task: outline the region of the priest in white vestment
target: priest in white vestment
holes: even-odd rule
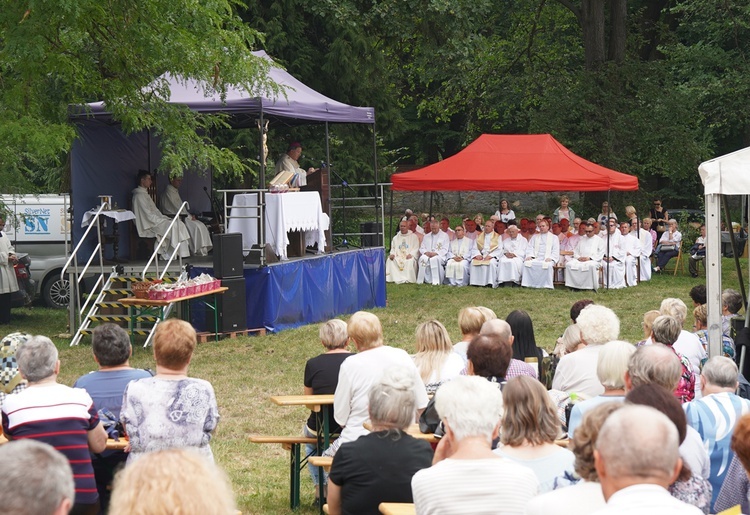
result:
[[[471,266],[471,273],[470,284],[476,286],[496,285],[497,277],[497,261],[502,253],[502,241],[500,237],[494,230],[494,222],[489,220],[485,223],[483,232],[477,236],[476,243],[477,252],[472,261]]]
[[[580,224],[584,229],[584,237],[580,238],[573,254],[572,258],[565,266],[565,286],[578,289],[590,289],[597,290],[599,283],[599,271],[604,254],[604,242],[595,232],[593,224]]]
[[[190,235],[190,250],[193,255],[200,256],[206,256],[212,248],[211,237],[206,226],[201,222],[196,220],[194,216],[187,212],[182,212],[188,216],[184,220],[185,225]],[[182,181],[182,177],[173,177],[160,198],[160,208],[163,213],[173,218],[181,208],[183,201],[180,195],[179,190]]]
[[[518,227],[513,224],[509,224],[507,230],[508,238],[503,241],[503,250],[498,262],[497,282],[499,286],[504,283],[511,283],[515,285],[520,285],[523,271],[523,264],[526,253],[528,242],[524,237],[520,235]]]
[[[459,225],[455,229],[455,238],[451,241],[446,263],[445,272],[445,276],[451,286],[464,286],[469,284],[470,270],[470,264],[472,259],[476,252],[475,241],[465,237],[465,232],[463,226]]]
[[[448,235],[440,230],[438,221],[433,219],[430,223],[430,233],[424,235],[420,248],[419,267],[417,279],[418,284],[425,282],[435,285],[441,285],[445,276],[445,272],[444,268],[450,243]]]
[[[397,284],[410,283],[416,283],[417,271],[417,260],[419,247],[420,243],[416,235],[409,230],[407,221],[402,220],[399,225],[399,232],[393,237],[389,255],[386,261],[386,282],[392,282]]]
[[[537,224],[539,232],[533,235],[529,242],[524,263],[524,270],[522,276],[522,286],[536,288],[546,288],[550,289],[554,288],[553,281],[554,265],[559,261],[559,238],[550,232],[549,224],[544,218]]]
[[[641,245],[640,264],[640,274],[639,281],[647,281],[651,279],[652,271],[651,260],[651,256],[653,252],[653,238],[650,231],[641,228],[637,230],[637,235]]]
[[[638,264],[641,254],[641,245],[640,241],[634,232],[631,232],[631,227],[629,222],[620,222],[620,231],[623,238],[623,246],[625,250],[625,270],[626,284],[629,288],[638,284]]]
[[[625,242],[618,228],[618,222],[611,217],[608,222],[608,233],[604,239],[605,249],[605,256],[602,265],[604,272],[604,285],[611,289],[618,289],[626,287],[625,278],[625,261],[626,255]]]
[[[16,256],[15,250],[9,238],[3,231],[5,224],[5,219],[1,211],[0,213],[0,325],[10,324],[11,320],[12,293],[17,291],[19,287],[14,267],[18,260]],[[10,359],[14,362],[14,357]]]
[[[132,206],[138,235],[143,238],[156,238],[158,242],[166,234],[172,219],[159,211],[148,192],[152,182],[152,177],[148,171],[141,171],[138,175],[139,186],[132,191]],[[177,247],[179,257],[190,257],[188,244],[190,237],[185,224],[178,220],[171,229],[169,237],[165,241],[166,249],[164,245],[159,251],[161,257],[166,260]]]
[[[285,171],[292,172],[294,176],[291,182],[290,186],[296,187],[307,186],[306,176],[320,170],[310,167],[307,171],[301,168],[298,161],[302,154],[302,145],[296,141],[290,144],[286,153],[280,156],[275,165],[275,170],[276,174]]]

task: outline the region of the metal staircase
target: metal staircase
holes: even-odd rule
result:
[[[131,317],[129,308],[116,300],[133,295],[129,284],[150,278],[170,282],[188,278],[188,273],[175,249],[165,262],[160,262],[159,254],[165,246],[165,241],[170,231],[154,246],[154,251],[144,268],[137,270],[130,266],[127,272],[124,265],[111,266],[108,274],[103,264],[102,235],[99,227],[101,214],[107,207],[103,204],[94,214],[85,233],[72,253],[62,272],[63,278],[68,274],[71,291],[71,303],[69,307],[71,330],[75,329],[75,334],[71,341],[71,346],[78,345],[83,337],[91,334],[97,324],[110,322],[125,326],[133,340],[134,335],[146,336],[144,347],[149,345],[155,329],[160,321],[167,318],[176,304],[171,303],[161,308],[152,310],[157,314],[140,315]],[[79,268],[77,256],[80,248],[94,227],[97,240],[94,250],[84,266]],[[92,289],[83,302],[79,293],[83,279],[88,274],[98,276]],[[187,207],[184,202],[182,208],[174,218],[170,229],[178,219],[180,214]],[[170,267],[174,263],[179,268]]]

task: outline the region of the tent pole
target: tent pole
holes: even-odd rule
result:
[[[384,221],[379,215],[382,208],[382,203],[383,199],[378,195],[378,174],[377,151],[377,142],[375,121],[372,126],[373,140],[373,155],[374,177],[375,216],[375,231],[381,234],[383,233]],[[381,241],[380,245],[384,245],[384,241]],[[381,230],[377,230],[379,226]],[[380,219],[380,225],[378,224]],[[376,238],[379,240],[382,238]],[[384,240],[383,236],[382,240]]]
[[[261,157],[260,162],[259,189],[266,189],[266,184],[265,178],[266,166],[265,159],[263,159],[264,148],[263,135],[263,127],[264,123],[263,109],[261,104],[259,123],[259,145],[260,151],[259,153]]]
[[[608,258],[610,257],[610,243],[611,237],[609,229],[609,220],[611,217],[612,210],[611,206],[610,197],[611,190],[607,190],[607,196],[608,210],[607,217],[605,221],[607,237],[607,254]],[[610,269],[610,264],[609,258],[606,262],[606,288],[608,291],[610,284],[609,286],[610,277],[609,273]]]
[[[433,214],[433,193],[435,193],[431,191],[430,194],[429,212],[429,216],[432,216]]]
[[[722,284],[721,263],[721,242],[720,223],[721,207],[719,194],[705,194],[705,205],[707,230],[706,263],[707,313],[709,349],[709,357],[721,355],[722,338],[721,299]]]
[[[737,245],[732,225],[731,217],[729,209],[728,200],[726,195],[722,195],[722,200],[724,211],[726,225],[729,233],[732,251],[739,282],[739,287],[743,300],[743,304],[746,310],[748,305],[747,296],[745,289],[739,258]]]
[[[325,165],[327,169],[328,177],[327,184],[323,185],[327,190],[328,205],[323,207],[324,211],[328,214],[330,222],[329,235],[330,238],[329,247],[330,254],[334,252],[333,237],[332,203],[330,179],[331,177],[330,151],[329,140],[329,126],[328,121],[325,121],[325,144],[326,160]]]

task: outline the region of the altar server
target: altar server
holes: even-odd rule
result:
[[[200,256],[206,256],[212,248],[211,237],[205,225],[196,219],[194,215],[185,212],[187,216],[184,220],[185,225],[190,235],[190,250],[193,255]],[[183,177],[172,177],[169,184],[163,193],[160,200],[160,207],[163,214],[174,217],[180,209],[183,202],[179,192]]]

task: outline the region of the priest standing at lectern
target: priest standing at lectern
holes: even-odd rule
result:
[[[286,171],[296,174],[291,185],[295,187],[307,186],[307,175],[317,172],[319,170],[311,167],[306,171],[301,168],[298,161],[302,154],[302,146],[299,142],[294,142],[289,145],[287,152],[280,157],[276,163],[275,170],[276,174]]]
[[[193,255],[200,256],[206,256],[212,248],[211,238],[207,228],[203,223],[195,219],[195,216],[185,212],[187,216],[184,220],[185,225],[190,235],[190,250]],[[173,217],[181,208],[183,201],[179,193],[179,189],[183,179],[182,177],[173,177],[163,193],[160,200],[160,210],[166,215]]]
[[[165,234],[172,220],[158,210],[148,191],[153,179],[149,171],[143,170],[138,173],[138,186],[132,192],[132,204],[138,235],[143,238],[155,238],[160,239]],[[161,257],[167,259],[174,249],[179,247],[178,254],[182,257],[190,257],[188,242],[190,237],[186,227],[181,221],[177,221],[172,228],[170,236],[165,240],[166,248],[159,249]]]

